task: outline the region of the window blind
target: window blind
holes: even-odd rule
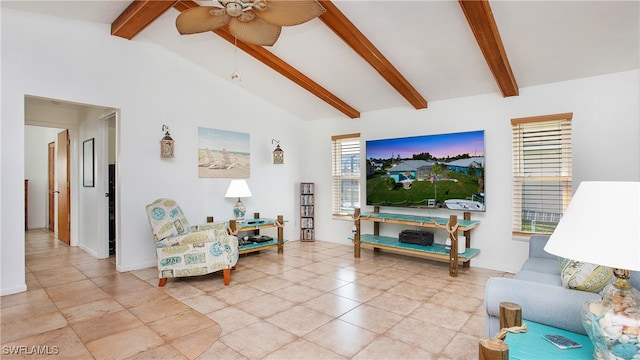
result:
[[[513,177],[513,230],[514,234],[552,233],[571,199],[572,191],[572,162],[571,125],[572,113],[566,113],[544,116],[512,119]]]
[[[343,215],[352,214],[355,208],[359,207],[360,201],[360,133],[332,136],[332,211],[333,215]]]

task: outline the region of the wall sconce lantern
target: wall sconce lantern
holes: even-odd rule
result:
[[[161,142],[161,158],[174,158],[174,141],[171,137],[169,131],[169,127],[165,125],[162,126],[162,131],[165,132],[165,136],[161,139],[160,144]]]
[[[279,140],[272,139],[272,145],[275,141],[277,143],[277,147],[274,149],[273,154],[273,163],[276,164],[284,164],[284,152],[281,148],[279,144]]]

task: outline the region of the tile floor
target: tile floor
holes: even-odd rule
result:
[[[383,252],[375,254],[364,247],[361,259],[353,259],[353,247],[320,241],[286,243],[284,255],[278,255],[275,249],[240,258],[237,268],[232,274],[230,286],[224,287],[221,273],[182,279],[170,279],[164,288],[157,288],[157,271],[153,268],[121,273],[116,271],[113,259],[97,260],[79,248],[66,246],[43,228],[26,232],[26,278],[28,291],[0,298],[2,358],[44,358],[47,352],[65,359],[472,359],[478,359],[478,338],[484,335],[484,285],[488,277],[505,274],[477,268],[461,269],[458,278],[448,277],[448,264]],[[7,354],[12,349],[21,353],[16,356]]]

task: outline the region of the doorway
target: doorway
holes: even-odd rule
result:
[[[117,198],[115,175],[110,189],[108,177],[107,140],[112,133],[114,144],[116,131],[107,133],[100,129],[101,124],[105,124],[106,114],[111,116],[115,127],[116,110],[112,108],[79,104],[53,99],[25,96],[25,171],[25,178],[29,178],[30,189],[40,189],[38,196],[30,196],[28,207],[30,228],[41,228],[56,232],[60,241],[64,240],[71,246],[78,246],[97,258],[107,258],[116,251],[115,244],[117,228],[112,221],[112,226],[107,225],[107,213],[116,214],[117,205],[114,201],[108,202],[109,193],[113,194],[113,201]],[[83,171],[82,141],[93,138],[96,142],[95,165],[95,187],[85,187],[79,174]],[[57,207],[58,200],[63,197],[63,190],[66,190],[69,211],[60,211],[63,206]],[[55,165],[64,152],[70,166],[60,167]],[[38,163],[34,163],[27,155],[31,152],[40,154]],[[67,213],[67,219],[58,220],[61,212]],[[109,158],[115,160],[115,148]],[[104,152],[99,151],[104,143]],[[69,174],[64,180],[62,174]],[[110,247],[109,239],[113,239]],[[58,138],[58,132],[62,138]]]

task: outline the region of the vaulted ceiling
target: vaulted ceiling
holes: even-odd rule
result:
[[[111,34],[131,41],[152,42],[228,80],[231,86],[238,86],[304,119],[332,117],[358,118],[362,112],[399,107],[426,109],[429,101],[491,93],[504,97],[518,96],[520,87],[525,87],[639,68],[639,27],[640,9],[638,1],[399,1],[356,1],[352,0],[320,1],[327,11],[320,17],[302,25],[283,28],[282,34],[274,46],[266,47],[236,42],[226,28],[203,34],[180,36],[175,28],[175,19],[181,11],[201,5],[216,6],[216,1],[137,0],[132,2],[112,1],[1,1],[3,6],[111,25]],[[235,70],[241,74],[242,81],[232,81],[230,75]]]

